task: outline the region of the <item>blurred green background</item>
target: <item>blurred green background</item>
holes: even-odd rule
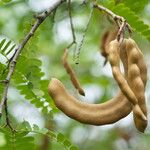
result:
[[[70,92],[83,101],[91,103],[99,103],[104,102],[116,95],[118,88],[112,76],[111,69],[109,64],[103,67],[104,58],[100,54],[100,49],[101,37],[106,30],[113,30],[113,21],[108,16],[101,12],[94,10],[85,38],[79,57],[79,63],[77,66],[73,58],[75,46],[72,46],[69,51],[69,61],[76,73],[85,92],[86,96],[84,97],[79,95],[72,85],[68,75],[63,66],[61,61],[63,53],[63,49],[72,42],[72,36],[66,2],[57,9],[55,15],[51,14],[38,29],[36,33],[29,43],[23,51],[23,55],[29,58],[33,58],[34,57],[41,60],[42,64],[40,67],[44,74],[41,76],[42,80],[50,80],[53,76],[61,80]],[[38,108],[28,100],[24,93],[19,92],[17,85],[19,83],[14,79],[19,77],[14,75],[8,95],[8,106],[12,124],[19,124],[25,120],[29,122],[31,126],[35,124],[41,128],[45,127],[55,132],[60,132],[81,150],[143,150],[148,150],[150,142],[150,127],[149,124],[144,134],[138,132],[134,125],[132,113],[130,115],[114,124],[103,126],[97,126],[85,125],[71,119],[55,108],[52,98],[50,101],[49,112],[52,108],[51,114],[42,113],[41,108]],[[17,44],[20,42],[31,27],[35,19],[35,15],[47,9],[55,1],[49,0],[13,0],[9,3],[0,2],[0,36],[1,40],[5,38],[9,41],[10,40]],[[78,47],[83,35],[91,9],[91,5],[89,0],[86,5],[82,4],[82,0],[72,0],[72,15]],[[150,1],[148,0],[131,1],[127,0],[117,1],[119,3],[123,3],[139,16],[148,26],[150,23]],[[148,69],[148,81],[146,91],[147,106],[150,110],[150,104],[149,100],[150,96],[150,84],[149,80],[150,60],[150,43],[147,38],[143,36],[135,30],[133,37],[141,49],[144,54]],[[30,133],[34,138],[36,149],[62,150],[66,148],[56,141],[46,140],[46,136]],[[4,133],[0,133],[0,149],[7,144]],[[22,57],[17,67],[23,68],[33,62],[26,61],[26,63]],[[33,79],[31,79],[33,86],[37,84],[38,80],[33,74]],[[42,95],[42,90],[33,89],[37,95]],[[1,55],[0,62],[4,64],[7,60]],[[98,2],[107,6],[108,1],[100,0]],[[43,105],[48,106],[47,101]],[[37,72],[34,69],[30,72]],[[2,120],[0,124],[4,124]],[[45,84],[45,89],[47,88]],[[46,144],[44,148],[44,143]]]

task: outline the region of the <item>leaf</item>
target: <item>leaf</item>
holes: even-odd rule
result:
[[[66,139],[63,143],[65,146],[66,147],[70,147],[72,145],[70,141]]]
[[[35,124],[33,124],[33,130],[35,131],[39,131],[39,127]]]
[[[0,51],[2,47],[6,41],[6,39],[3,39],[0,44]]]
[[[29,131],[24,131],[11,132],[10,130],[7,130],[7,128],[0,128],[0,132],[3,133],[5,138],[6,144],[2,146],[1,147],[0,149],[3,150],[12,150],[10,149],[19,150],[26,150],[30,149],[34,150],[35,148],[34,137],[30,136],[28,136]],[[30,125],[29,124],[28,122],[24,121],[22,124],[22,125],[23,128],[21,128],[22,129],[24,128],[24,129],[25,130],[29,130]]]
[[[20,57],[17,64],[13,77],[15,84],[14,86],[19,90],[20,94],[25,96],[26,99],[30,100],[30,102],[36,106],[38,108],[42,108],[42,110],[43,112],[48,114],[49,113],[48,108],[51,105],[46,105],[45,107],[45,101],[49,99],[47,94],[44,93],[47,93],[47,86],[43,88],[42,88],[41,84],[43,83],[41,79],[41,77],[45,74],[41,72],[41,68],[39,67],[43,64],[42,63],[39,59],[35,58],[28,58],[25,56],[20,56]],[[42,95],[47,95],[46,97]]]
[[[144,0],[140,1],[140,0],[139,1],[131,0],[125,0],[121,2],[123,3],[127,6],[132,10],[137,13],[141,13],[139,12],[143,11],[144,7],[149,3],[149,0]]]
[[[8,41],[5,46],[1,51],[3,52],[1,53],[4,53],[10,45],[11,43],[11,41]]]
[[[7,41],[5,38],[1,40],[3,41],[0,42],[0,53],[5,57],[8,59],[8,55],[13,51],[16,45],[17,44],[14,44],[11,40]],[[11,47],[11,45],[12,45],[12,46]]]
[[[6,3],[13,1],[11,0],[1,0]]]
[[[48,136],[49,134],[52,139],[56,139],[57,135],[52,131],[49,131],[48,134]]]
[[[59,143],[67,149],[70,150],[77,150],[79,149],[68,140],[62,133],[57,133],[54,131],[49,130],[45,128],[39,128],[39,126],[35,124],[32,127],[27,121],[23,121],[16,129],[17,132],[12,133],[10,130],[3,128],[0,127],[0,132],[4,134],[5,136],[6,143],[7,143],[2,149],[8,150],[12,149],[17,150],[27,150],[29,149],[34,150],[35,148],[34,137],[28,135],[31,133],[34,133],[39,134],[46,135],[50,138],[49,140],[57,141]]]
[[[22,123],[23,127],[24,128],[28,130],[32,130],[31,126],[30,126],[29,122],[25,121]]]
[[[49,137],[51,138],[49,139],[56,141],[61,144],[65,147],[70,150],[70,148],[73,150],[78,150],[78,148],[69,141],[70,140],[66,138],[65,135],[64,135],[61,133],[56,133],[53,131],[49,130],[45,128],[40,129],[38,126],[39,125],[34,124],[32,128],[29,123],[26,121],[25,121],[20,125],[23,127],[22,130],[21,130],[20,126],[17,130],[18,132],[20,129],[21,131],[18,133],[21,134],[22,132],[22,135],[28,135],[25,133],[29,133],[31,132],[40,134],[47,135]],[[27,139],[28,141],[28,138]]]
[[[7,53],[6,51],[6,55],[8,55],[13,49],[14,51],[14,49],[16,45],[14,44],[8,51]]]
[[[60,133],[57,135],[57,141],[59,142],[63,142],[65,139],[64,135]]]
[[[79,150],[78,147],[74,146],[72,146],[71,145],[70,150]]]

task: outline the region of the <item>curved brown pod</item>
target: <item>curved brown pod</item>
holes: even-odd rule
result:
[[[85,93],[80,84],[74,71],[69,64],[67,60],[68,56],[68,50],[66,49],[65,48],[62,60],[64,67],[66,70],[66,71],[69,75],[72,83],[77,90],[78,90],[79,94],[83,95],[84,97],[85,95]]]
[[[120,69],[119,65],[120,65],[118,60],[120,60],[120,55],[119,57],[120,51],[120,43],[116,40],[114,40],[110,42],[107,48],[107,51],[106,51],[108,54],[108,59],[111,65],[112,69],[113,75],[119,86],[121,91],[122,91],[122,92],[128,99],[133,105],[133,111],[135,115],[139,118],[143,120],[147,120],[146,116],[144,114],[139,106],[138,101],[134,93],[130,87],[127,81],[121,72]],[[128,61],[128,69],[132,67]],[[130,69],[132,70],[134,68]]]
[[[133,39],[130,38],[126,40],[126,48],[128,59],[128,64],[130,67],[128,71],[129,77],[128,75],[129,82],[128,82],[130,87],[131,87],[138,100],[138,103],[142,111],[147,118],[147,111],[145,99],[145,88],[147,80],[147,69],[142,52],[140,50]],[[142,132],[144,132],[146,127],[147,127],[147,120],[144,121],[140,119],[134,114],[134,119],[135,125],[138,130]]]
[[[113,123],[124,117],[129,114],[132,108],[131,104],[121,92],[115,97],[107,102],[102,104],[89,104],[81,102],[75,98],[68,92],[60,81],[56,79],[52,79],[51,83],[49,85],[49,93],[52,97],[54,100],[57,107],[61,110],[67,115],[72,118],[83,123],[85,123],[95,125],[100,125]],[[133,70],[132,65],[129,65],[130,60],[134,61],[133,57],[129,57],[129,59],[127,59],[129,55],[127,57],[127,52],[123,53],[120,53],[121,59],[123,63],[125,71],[125,78],[127,79],[128,83],[129,81],[128,77],[131,76],[134,71],[130,71],[128,70]],[[111,59],[116,61],[111,62],[112,68],[115,66],[115,69],[119,62],[115,60],[119,60],[119,56],[115,55],[115,59]],[[141,73],[140,72],[140,76],[145,86],[146,80],[146,75]],[[143,132],[139,127],[136,128],[140,131]],[[109,58],[114,57],[113,55],[109,55]],[[117,80],[121,79],[116,77],[116,81]],[[143,69],[139,66],[140,70],[142,70]],[[132,84],[132,80],[130,80],[131,85]],[[107,54],[110,54],[109,50]],[[136,64],[140,65],[139,63],[140,61]],[[116,52],[119,53],[119,52],[120,51]],[[115,42],[117,41],[112,41]]]
[[[53,99],[57,107],[68,116],[80,122],[93,125],[102,125],[114,123],[119,120],[123,118],[128,115],[131,111],[132,110],[132,106],[128,99],[121,93],[123,92],[119,92],[117,96],[111,99],[104,103],[100,104],[90,104],[83,102],[80,101],[73,97],[65,88],[62,83],[58,80],[53,78],[50,83],[48,87],[48,90],[50,95]],[[128,66],[125,60],[124,67],[125,69]],[[125,74],[127,74],[127,70],[125,70]],[[119,61],[119,58],[116,60]]]
[[[94,125],[102,125],[114,123],[119,120],[125,117],[131,112],[132,106],[131,104],[124,95],[120,92],[119,93],[117,96],[104,103],[100,104],[90,104],[83,102],[82,102],[74,97],[67,91],[63,85],[58,79],[52,78],[51,82],[50,82],[48,87],[48,91],[50,95],[53,99],[57,107],[68,116],[82,123]]]
[[[110,30],[106,31],[105,32],[102,37],[101,42],[101,46],[100,47],[101,51],[101,55],[106,58],[105,59],[104,66],[107,62],[107,54],[106,50],[109,43],[116,38],[117,34],[117,30],[115,27],[114,31],[108,31]]]

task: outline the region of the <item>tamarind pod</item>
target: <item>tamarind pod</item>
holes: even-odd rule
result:
[[[64,53],[62,60],[64,67],[66,70],[66,71],[69,75],[72,83],[77,90],[78,90],[79,94],[83,95],[84,96],[85,96],[85,92],[84,91],[81,87],[79,82],[75,73],[67,61],[68,53],[67,48],[66,50],[65,48]]]
[[[144,89],[146,87],[147,79],[147,66],[144,60],[143,55],[139,54],[140,60],[139,58],[138,65],[138,66],[140,70],[140,75],[144,85]]]
[[[130,67],[129,71],[128,69],[129,78],[128,76],[129,82],[129,84],[136,96],[138,100],[138,103],[142,111],[147,118],[147,111],[145,99],[145,88],[147,80],[147,69],[143,56],[142,52],[140,50],[134,41],[131,38],[127,40],[126,49],[128,57],[128,64]],[[142,132],[144,132],[147,126],[147,120],[144,121],[139,119],[134,113],[134,119],[135,125],[138,130]]]
[[[106,58],[107,57],[106,50],[107,40],[110,33],[110,31],[106,31],[103,35],[101,41],[101,46],[100,47],[101,51],[101,55]]]
[[[138,53],[137,57],[140,59],[137,60],[137,64],[140,70],[140,75],[142,80],[144,84],[144,88],[146,86],[147,80],[147,66],[144,60],[144,57],[141,51],[134,40],[130,38],[128,40],[130,41],[127,41],[133,43],[130,45],[128,45],[128,48],[133,48],[133,46],[137,49],[137,53]]]
[[[110,63],[112,68],[112,72],[114,77],[118,84],[120,88],[123,93],[133,105],[133,111],[135,115],[143,120],[147,120],[146,116],[143,113],[141,109],[138,104],[138,101],[135,95],[129,86],[126,80],[122,74],[119,67],[119,62],[120,58],[119,54],[120,48],[120,43],[116,40],[114,40],[110,42],[107,48],[108,58],[108,59]]]
[[[109,30],[104,33],[102,37],[100,49],[101,49],[101,54],[104,58],[105,56],[104,67],[106,65],[107,61],[107,55],[108,55],[106,51],[107,47],[107,46],[110,42],[116,38],[117,34],[117,29],[113,30],[115,31],[109,31]]]
[[[120,45],[120,54],[119,52],[120,60],[121,60],[123,64],[125,77],[128,83],[128,61],[126,49],[126,41],[123,41]]]
[[[143,55],[139,49],[137,49],[134,53],[134,51],[132,52],[129,48],[131,47],[128,47],[128,51],[131,52],[131,56],[129,53],[127,57],[126,43],[128,43],[126,38],[125,40],[123,40],[125,41],[123,45],[125,47],[121,50],[120,51],[120,56],[123,63],[125,62],[123,62],[122,58],[125,58],[126,62],[124,63],[129,63],[126,61],[128,61],[127,58],[128,58],[130,62],[131,60],[135,62],[136,63],[135,67],[134,65],[129,65],[130,67],[129,71],[128,71],[129,77],[127,77],[127,80],[129,85],[136,96],[138,100],[139,105],[141,109],[145,115],[146,117],[147,115],[147,113],[143,111],[143,108],[141,107],[139,102],[142,100],[142,102],[145,102],[145,98],[144,94],[142,97],[142,92],[143,94],[145,89],[147,77],[147,69],[146,65],[144,61]],[[134,120],[136,127],[139,131],[144,132],[145,129],[147,125],[147,121],[142,121],[136,117],[135,118],[135,114],[134,116]],[[144,68],[144,71],[143,71],[142,64]],[[129,70],[127,68],[125,69]],[[132,75],[132,80],[131,78]],[[130,80],[129,78],[130,76]]]
[[[84,123],[94,125],[102,125],[114,123],[119,120],[125,117],[130,113],[132,109],[132,105],[131,104],[128,100],[122,93],[123,92],[119,92],[117,96],[111,99],[104,103],[100,104],[90,104],[83,102],[81,102],[68,93],[68,92],[59,80],[56,79],[52,79],[48,87],[48,90],[50,95],[53,99],[57,107],[68,116],[82,123]],[[125,74],[127,74],[127,70],[125,69],[129,66],[128,65],[126,60],[124,64],[123,63],[125,70]]]
[[[117,29],[113,30],[115,31],[109,31],[109,30],[104,33],[101,40],[101,47],[100,45],[101,52],[101,54],[104,58],[105,56],[105,59],[104,66],[107,62],[107,51],[106,53],[107,46],[110,42],[116,38],[117,34]]]
[[[103,34],[101,42],[101,46],[100,47],[102,56],[107,57],[107,51],[106,53],[107,46],[110,42],[116,38],[117,34],[117,30],[116,29],[113,31],[107,31]]]
[[[146,117],[147,115],[147,111],[143,111],[146,110],[145,100],[145,96],[141,94],[144,93],[145,88],[147,79],[147,69],[142,52],[140,50],[136,45],[135,46],[137,49],[136,54],[133,50],[133,52],[131,52],[130,48],[132,47],[127,47],[128,51],[132,53],[131,55],[129,53],[127,57],[126,43],[130,42],[126,40],[128,40],[129,39],[125,39],[123,43],[125,44],[121,44],[120,56],[123,64],[127,64],[127,65],[124,65],[125,70],[128,70],[128,61],[129,58],[129,61],[134,60],[135,63],[136,61],[136,65],[132,67],[132,65],[129,65],[129,70],[126,75],[129,86],[131,87],[138,100],[139,105],[141,109],[145,115]],[[145,132],[144,131],[147,125],[147,121],[142,121],[139,119],[134,115],[134,120],[136,128],[141,132]],[[139,103],[141,100],[143,104],[144,102],[144,105]],[[137,44],[133,41],[132,40],[132,44],[133,44]],[[145,106],[144,107],[144,109],[141,107],[141,106]],[[129,73],[129,78],[128,76]],[[132,75],[132,80],[131,78]],[[130,44],[128,45],[130,46]]]
[[[65,88],[62,83],[58,80],[54,78],[52,78],[50,84],[49,82],[48,91],[50,95],[53,99],[57,107],[68,116],[82,123],[94,125],[102,125],[114,123],[119,120],[125,117],[131,112],[132,106],[131,104],[125,96],[124,96],[121,91],[117,96],[104,103],[100,104],[89,104],[85,102],[82,102],[73,97]]]
[[[144,85],[140,77],[138,75],[137,77],[133,74],[131,75],[134,75],[135,78],[133,78],[133,76],[129,76],[129,83],[132,79],[132,83],[134,84],[129,84],[133,91],[133,92],[137,93],[136,96],[138,100],[138,103],[142,111],[147,118],[147,113],[145,107],[145,102],[144,89]],[[135,114],[133,114],[134,116],[134,120],[136,128],[142,132],[144,132],[145,129],[147,125],[147,120],[144,121],[138,118],[138,116],[137,118]],[[135,64],[135,66],[133,65],[131,66],[135,69],[130,68],[133,70],[129,70],[129,73],[133,71],[138,72],[139,70],[139,69]]]

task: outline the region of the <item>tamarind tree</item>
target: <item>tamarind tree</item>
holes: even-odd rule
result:
[[[145,150],[149,149],[150,132],[149,123],[149,68],[150,26],[150,0],[141,0],[137,1],[131,0],[63,0],[48,1],[20,0],[1,0],[0,3],[0,99],[0,150],[32,150],[36,149],[45,150],[58,150],[62,149],[71,150],[97,150],[141,149]]]

